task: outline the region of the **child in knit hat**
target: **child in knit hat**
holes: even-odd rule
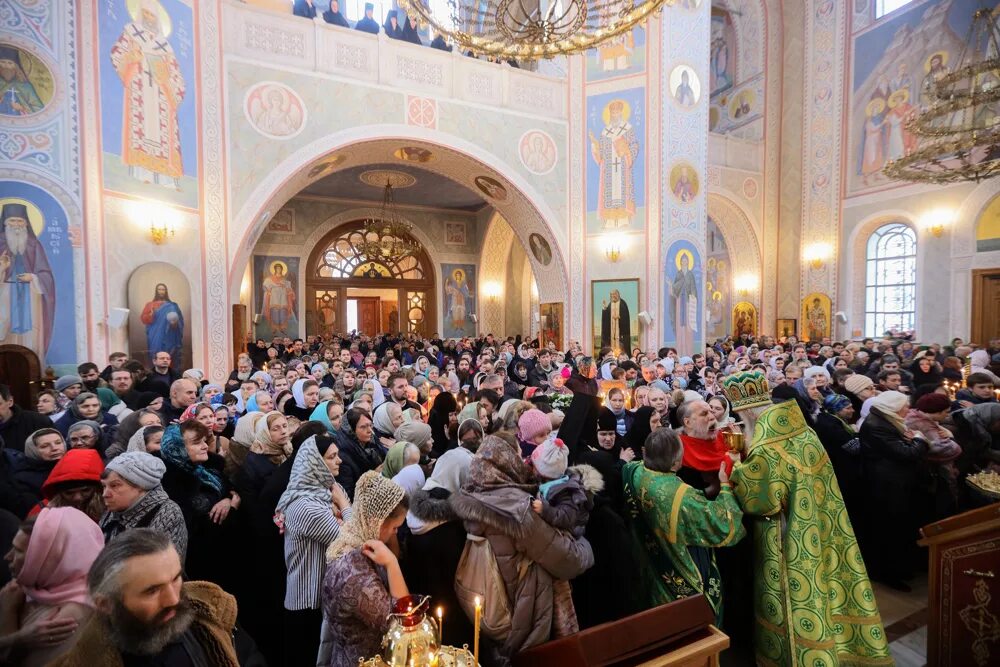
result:
[[[540,410],[533,408],[524,411],[518,419],[517,435],[523,458],[529,459],[534,451],[548,438],[553,429],[551,419]]]
[[[598,471],[587,464],[568,468],[568,449],[559,438],[547,438],[531,452],[530,462],[542,482],[539,487],[538,497],[532,501],[532,509],[547,523],[557,529],[568,531],[576,537],[582,537],[593,506],[593,494],[603,489],[603,479]],[[553,633],[557,638],[580,631],[578,623],[569,582],[564,580],[554,580],[553,585]]]

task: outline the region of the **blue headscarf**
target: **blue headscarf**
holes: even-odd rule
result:
[[[847,397],[836,393],[826,396],[823,401],[823,409],[827,412],[834,414],[851,405],[851,401]]]
[[[160,457],[166,462],[196,477],[202,484],[213,489],[219,493],[223,493],[223,481],[217,472],[202,465],[193,463],[189,457],[178,425],[172,424],[165,431],[161,443]]]
[[[336,436],[336,430],[329,418],[327,409],[331,401],[324,401],[319,403],[310,416],[309,421],[316,421],[322,423],[330,434]]]

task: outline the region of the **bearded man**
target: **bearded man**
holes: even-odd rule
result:
[[[731,479],[738,502],[753,521],[755,648],[757,665],[836,665],[841,664],[894,665],[871,585],[830,459],[817,435],[808,426],[794,399],[772,405],[768,383],[763,373],[752,371],[730,374],[722,384],[733,411],[741,416],[750,445],[745,460],[734,468]]]
[[[208,582],[182,582],[182,567],[178,553],[166,533],[147,528],[135,528],[119,535],[104,548],[90,568],[87,581],[88,591],[95,605],[95,612],[79,632],[79,638],[73,648],[51,663],[49,667],[88,667],[95,665],[122,667],[127,664],[188,665],[210,664],[231,667],[249,663],[249,656],[237,655],[237,646],[245,646],[244,638],[235,628],[237,608],[235,599],[216,585]],[[252,645],[239,653],[255,651]]]
[[[51,337],[56,304],[55,280],[43,248],[29,222],[27,206],[19,203],[7,203],[0,212],[0,224],[3,228],[3,235],[0,239],[0,343],[19,345],[30,349],[44,359]]]

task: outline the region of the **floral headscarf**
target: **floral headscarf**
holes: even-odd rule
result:
[[[223,482],[218,472],[202,465],[193,463],[189,457],[178,425],[172,424],[165,431],[161,443],[160,456],[165,462],[174,466],[185,472],[194,476],[204,485],[220,493],[223,491]]]

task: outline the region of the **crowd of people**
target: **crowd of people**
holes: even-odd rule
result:
[[[794,338],[724,339],[689,358],[668,347],[651,352],[602,349],[590,357],[573,341],[565,352],[519,337],[446,340],[409,334],[251,341],[225,382],[211,382],[200,369],[174,369],[168,352],[155,353],[148,368],[122,353],[112,354],[105,369],[89,361],[38,394],[34,411],[15,405],[9,388],[0,384],[0,546],[7,555],[0,576],[0,663],[15,665],[354,665],[378,653],[394,601],[424,593],[448,611],[442,641],[454,646],[471,643],[473,625],[461,607],[468,591],[506,596],[504,624],[483,629],[481,663],[503,666],[525,648],[693,594],[704,594],[721,627],[762,664],[892,663],[869,577],[903,591],[925,561],[916,543],[920,525],[989,501],[962,482],[971,473],[1000,468],[1000,339],[978,348],[956,339],[944,346],[899,339],[799,342]],[[488,587],[462,555],[485,546],[503,588]]]
[[[420,34],[420,28],[416,15],[408,16],[400,10],[391,9],[387,12],[381,27],[374,17],[375,5],[369,2],[364,4],[364,15],[353,24],[346,18],[341,10],[339,0],[322,0],[322,7],[314,0],[293,0],[293,15],[315,20],[321,18],[325,23],[377,35],[382,31],[388,38],[404,41],[418,45],[424,44]],[[440,33],[435,33],[429,47],[448,52],[453,52],[453,47]],[[506,60],[483,56],[487,61],[506,64],[515,68],[521,67],[515,59]],[[466,56],[478,58],[476,54],[467,51]]]

